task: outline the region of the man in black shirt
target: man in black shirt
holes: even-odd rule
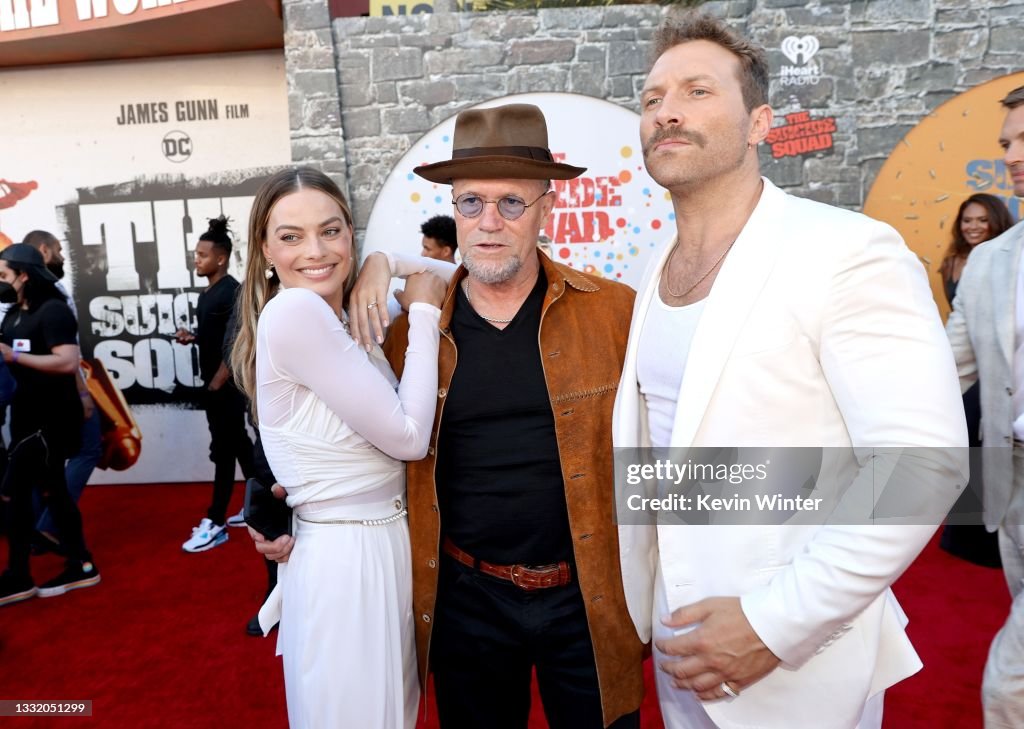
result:
[[[68,460],[65,470],[68,491],[73,501],[78,503],[82,493],[102,455],[102,439],[100,414],[91,397],[80,369],[76,374],[76,384],[84,413],[81,437],[81,446],[78,452]],[[58,280],[53,285],[64,297],[77,322],[77,312],[73,299],[61,282],[64,277],[64,259],[61,242],[51,233],[41,230],[34,230],[27,233],[22,242],[37,249],[42,255],[46,267]],[[38,534],[37,545],[49,550],[53,541],[59,541],[61,536],[48,509],[42,508],[36,526]]]
[[[213,499],[207,514],[193,530],[191,537],[183,543],[182,548],[189,553],[205,551],[228,541],[226,513],[234,487],[236,459],[247,479],[253,472],[253,445],[245,429],[245,400],[231,380],[230,371],[223,355],[225,338],[236,300],[239,284],[227,271],[232,245],[228,232],[227,220],[222,217],[210,221],[210,229],[201,236],[195,250],[195,272],[209,280],[209,286],[199,297],[196,313],[198,326],[195,335],[181,328],[175,336],[183,344],[195,342],[199,350],[200,373],[205,385],[205,408],[211,436],[210,457],[215,466]]]
[[[83,411],[74,376],[80,362],[75,319],[55,285],[56,277],[45,268],[41,254],[29,245],[16,244],[0,253],[0,302],[13,304],[0,326],[0,354],[9,365],[18,385],[11,404],[11,441],[9,466],[0,493],[10,504],[10,550],[7,569],[0,577],[0,607],[36,596],[48,597],[97,584],[101,577],[84,542],[80,512],[68,493],[64,470],[66,459],[79,449]],[[43,494],[64,539],[67,561],[63,572],[37,589],[30,574],[30,544],[33,527],[32,493],[37,487]]]
[[[409,465],[407,475],[417,646],[422,681],[432,671],[442,729],[524,729],[528,724],[531,674],[535,672],[548,724],[553,729],[625,729],[639,726],[638,707],[642,698],[641,644],[626,607],[620,574],[614,516],[611,435],[612,405],[625,351],[633,294],[627,287],[557,264],[538,252],[537,239],[556,203],[549,179],[574,179],[586,170],[554,161],[548,148],[546,122],[537,106],[517,104],[460,113],[455,123],[453,159],[415,168],[416,174],[438,184],[450,184],[463,263],[451,280],[439,323],[438,407],[427,458]],[[353,335],[361,338],[367,312],[375,314],[387,285],[374,282],[367,300],[358,289],[351,296]],[[407,325],[399,319],[384,346],[397,375],[403,367]],[[364,262],[361,280],[390,279],[386,257],[373,255]]]

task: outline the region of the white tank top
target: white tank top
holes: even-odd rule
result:
[[[686,306],[674,307],[666,305],[656,293],[644,321],[639,339],[637,370],[638,383],[647,407],[649,429],[652,447],[669,447],[679,392],[693,336],[705,304],[706,299]]]

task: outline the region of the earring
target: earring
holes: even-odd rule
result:
[[[274,276],[274,265],[272,261],[268,261],[268,264],[264,272],[265,278],[269,280]]]

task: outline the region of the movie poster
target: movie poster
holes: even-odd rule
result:
[[[201,383],[195,345],[177,345],[172,334],[180,327],[194,330],[196,300],[207,283],[193,272],[193,250],[210,217],[229,216],[236,244],[229,272],[239,279],[246,249],[247,221],[254,193],[265,175],[291,161],[284,59],[280,50],[125,62],[81,64],[0,71],[0,98],[16,100],[0,116],[0,236],[17,243],[32,229],[50,230],[61,240],[67,261],[65,281],[79,313],[79,333],[83,356],[101,358],[132,409],[143,436],[141,458],[127,471],[96,471],[93,483],[191,482],[212,480],[213,467],[208,458],[209,436],[204,414],[195,407]]]
[[[196,330],[195,308],[206,281],[195,275],[192,252],[209,219],[225,214],[234,224],[236,237],[228,272],[240,281],[247,244],[244,228],[257,186],[269,170],[248,170],[200,178],[144,178],[131,183],[78,190],[78,201],[61,207],[70,254],[76,263],[74,282],[79,318],[82,357],[101,359],[129,404],[187,404],[204,384],[199,377],[196,346],[178,344],[173,337],[177,329]]]

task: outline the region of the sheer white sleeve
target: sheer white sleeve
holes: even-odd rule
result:
[[[298,387],[307,389],[320,399],[350,427],[383,452],[396,459],[414,460],[424,457],[427,448],[436,405],[439,309],[431,305],[419,303],[411,306],[409,338],[404,375],[396,393],[386,362],[380,362],[381,370],[352,339],[327,303],[313,291],[295,288],[280,292],[265,308],[260,317],[258,339],[259,408],[261,421],[276,426],[291,415]]]
[[[428,272],[435,274],[447,283],[449,283],[455,271],[458,267],[457,264],[419,256],[390,252],[385,252],[393,277],[404,278],[417,273]]]

